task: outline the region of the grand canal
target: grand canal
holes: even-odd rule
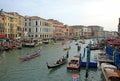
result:
[[[58,68],[52,69],[51,70],[47,68],[46,62],[48,62],[50,64],[54,63],[58,59],[65,55],[67,52],[63,50],[63,45],[62,47],[61,42],[57,42],[56,44],[51,44],[39,46],[42,47],[42,51],[40,56],[34,59],[32,59],[28,61],[24,61],[24,62],[19,60],[19,57],[21,57],[27,54],[28,53],[32,53],[36,51],[39,47],[31,48],[26,48],[18,49],[7,51],[1,52],[0,55],[0,81],[72,81],[72,75],[75,73],[79,73],[80,77],[80,81],[104,81],[101,74],[101,70],[99,69],[94,68],[90,68],[88,73],[89,73],[88,79],[85,78],[85,74],[86,70],[85,68],[81,68],[80,72],[77,72],[67,71],[66,66],[66,64]],[[81,51],[78,52],[77,50],[77,46],[74,44],[77,42],[73,41],[73,42],[68,44],[71,46],[71,50],[69,52],[69,60],[75,55],[83,54],[84,48],[87,44],[81,44],[82,48],[81,47]],[[92,51],[91,54],[91,59],[97,56],[97,53],[100,51]],[[88,40],[85,41],[88,42]]]

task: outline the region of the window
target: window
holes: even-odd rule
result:
[[[36,27],[36,33],[38,31]]]
[[[29,32],[31,32],[31,28],[29,28]]]
[[[27,23],[25,23],[25,26],[27,26]]]
[[[40,24],[41,26],[41,22],[40,20]]]
[[[47,28],[43,28],[44,33],[45,32],[49,32],[49,29]]]
[[[48,26],[48,24],[49,23],[45,22],[45,26]]]
[[[31,22],[29,22],[29,26],[31,26]]]
[[[38,35],[35,35],[35,37],[38,37]]]
[[[36,20],[36,22],[36,27],[38,24]]]
[[[27,35],[30,37],[32,35]]]
[[[4,20],[4,18],[1,19]]]
[[[46,35],[44,35],[44,38],[46,38]]]

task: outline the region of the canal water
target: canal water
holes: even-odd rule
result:
[[[86,71],[85,67],[81,68],[80,72],[74,71],[67,71],[66,64],[58,68],[52,69],[48,69],[46,63],[52,64],[56,62],[56,60],[60,58],[65,55],[66,55],[67,52],[63,50],[64,46],[61,45],[61,42],[57,42],[56,44],[52,44],[44,45],[40,46],[41,49],[42,47],[41,55],[38,57],[34,59],[32,59],[28,61],[20,61],[19,58],[24,56],[28,53],[32,53],[36,51],[39,47],[32,48],[26,48],[18,49],[7,51],[0,52],[0,81],[72,81],[72,76],[74,73],[78,73],[80,76],[80,81],[104,81],[101,74],[102,74],[100,69],[93,68],[89,68],[88,77],[86,80],[85,75]],[[77,50],[76,41],[71,42],[73,43],[68,43],[68,45],[72,47],[71,48],[69,51],[69,60],[75,55],[83,54],[84,48],[85,48],[87,44],[81,44],[82,48],[81,47],[81,51],[78,52]],[[95,58],[96,57],[98,52],[101,52],[99,51],[92,51],[91,54],[91,59]],[[87,43],[89,43],[89,40],[86,40]]]

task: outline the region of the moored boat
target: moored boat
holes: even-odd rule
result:
[[[80,56],[74,56],[70,61],[69,63],[68,61],[67,68],[69,70],[80,70]]]
[[[49,44],[51,40],[49,39],[44,39],[43,38],[42,43],[47,44]]]
[[[21,44],[25,47],[35,47],[35,43],[33,39],[35,38],[27,37],[29,38],[24,38],[22,42],[24,42]]]
[[[111,64],[107,63],[102,63],[101,66],[102,72],[104,76],[105,80],[106,81],[120,81],[120,70],[118,69],[117,68],[117,67]]]

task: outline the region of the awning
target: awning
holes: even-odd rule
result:
[[[6,38],[6,36],[4,35],[0,35],[0,38]]]

